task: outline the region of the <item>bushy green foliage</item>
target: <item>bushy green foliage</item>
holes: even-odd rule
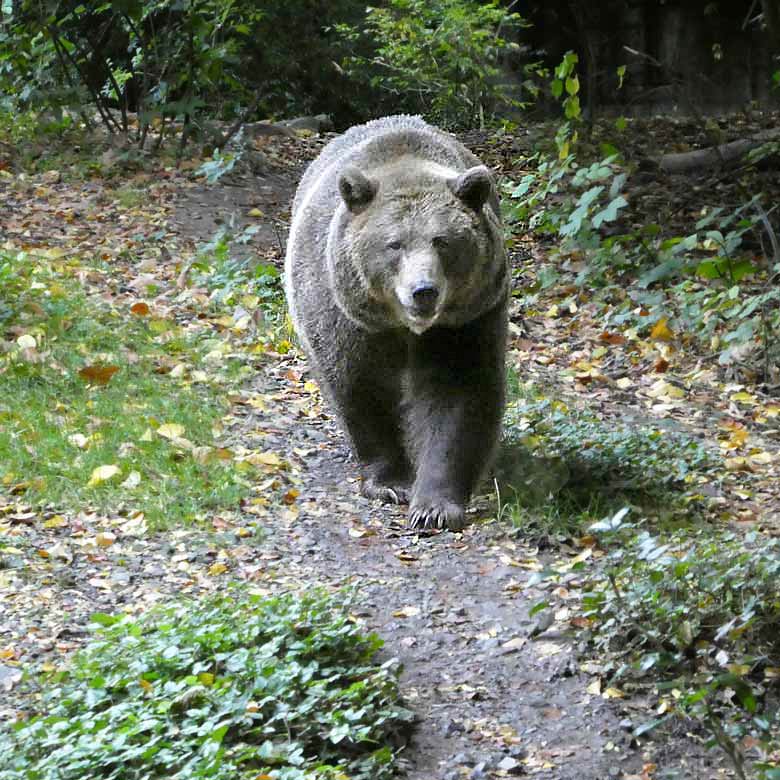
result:
[[[601,659],[611,680],[626,684],[649,681],[667,696],[665,709],[699,720],[710,732],[713,742],[726,750],[743,778],[746,760],[741,745],[745,736],[754,739],[765,755],[780,747],[780,714],[777,707],[780,672],[780,543],[753,534],[745,538],[708,529],[693,535],[680,533],[661,540],[625,521],[625,511],[592,527],[608,545],[609,555],[605,570],[594,573],[586,586],[582,602],[585,616],[591,621],[591,651]],[[639,726],[639,733],[660,724],[663,718]],[[760,760],[756,768],[761,777],[776,777],[778,773],[763,775]]]
[[[612,322],[649,330],[662,317],[676,334],[691,334],[718,354],[721,364],[745,362],[746,357],[762,367],[766,379],[780,352],[780,243],[761,194],[755,195],[736,208],[704,208],[688,234],[672,235],[661,225],[646,221],[631,213],[626,187],[631,170],[612,143],[601,143],[602,159],[586,158],[579,136],[580,115],[576,55],[569,52],[556,69],[550,86],[554,98],[561,101],[566,119],[558,127],[551,148],[534,154],[528,161],[530,170],[520,181],[506,186],[505,214],[510,231],[529,232],[545,240],[558,239],[548,254],[552,263],[540,273],[540,287],[549,287],[556,281],[557,267],[573,257],[581,269],[574,280],[579,285],[605,289],[606,296],[620,289],[623,307],[610,307]],[[758,150],[754,162],[775,151],[776,141]],[[756,241],[764,248],[763,258],[750,244]],[[625,119],[615,122],[617,129],[625,128]],[[632,229],[626,229],[627,219],[633,219]]]
[[[499,65],[499,57],[513,47],[504,36],[524,22],[518,13],[510,12],[495,0],[485,3],[468,0],[391,0],[385,5],[367,7],[363,29],[341,25],[339,29],[353,44],[367,36],[376,50],[369,56],[353,56],[345,62],[346,69],[353,76],[369,80],[373,88],[389,93],[394,112],[400,108],[429,116],[434,122],[447,127],[480,126],[501,107],[517,105],[504,82]]]
[[[93,3],[20,0],[4,7],[0,21],[0,105],[16,110],[21,106],[58,114],[65,110],[78,114],[88,126],[97,118],[111,131],[133,131],[142,146],[153,137],[157,147],[170,135],[178,134],[182,145],[189,136],[201,133],[212,119],[313,110],[342,114],[352,100],[354,116],[355,87],[335,78],[339,41],[330,26],[337,22],[351,22],[363,8],[353,0],[329,2],[322,0],[277,0],[260,4],[244,0],[189,0],[180,4],[164,0],[112,1]],[[307,56],[299,56],[303,45]]]
[[[701,343],[715,349],[721,363],[728,364],[750,357],[763,365],[767,375],[780,350],[780,290],[780,264],[769,256],[757,256],[748,239],[759,237],[764,245],[771,248],[778,239],[758,195],[731,211],[722,208],[708,209],[687,235],[669,236],[660,225],[648,222],[630,231],[619,230],[629,205],[624,189],[628,172],[612,148],[608,157],[592,163],[582,163],[571,149],[571,127],[564,125],[558,139],[561,151],[556,158],[539,153],[530,161],[537,168],[506,189],[510,199],[505,208],[511,230],[529,231],[545,239],[560,239],[550,252],[551,266],[543,271],[548,284],[554,283],[557,264],[575,256],[581,268],[575,282],[608,292],[618,287],[628,291],[622,306],[611,312],[613,324],[629,324],[648,331],[663,316],[674,332],[694,335]]]
[[[153,611],[142,617],[95,615],[92,620],[101,626],[90,646],[75,656],[69,670],[35,681],[42,694],[35,714],[0,732],[0,780],[85,780],[174,778],[224,780],[271,778],[278,780],[379,780],[393,775],[393,739],[411,722],[412,714],[400,706],[394,663],[374,660],[382,644],[378,636],[363,634],[342,607],[320,594],[264,599],[235,590],[197,602],[182,601]]]

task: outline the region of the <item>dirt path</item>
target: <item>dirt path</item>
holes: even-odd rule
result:
[[[297,577],[335,586],[356,582],[360,587],[361,618],[385,638],[387,654],[400,658],[405,666],[403,693],[420,718],[417,733],[405,756],[409,780],[443,780],[491,778],[525,775],[562,780],[590,780],[673,776],[642,773],[654,763],[676,771],[675,777],[696,780],[729,776],[717,771],[693,742],[667,735],[662,742],[640,747],[629,732],[647,717],[643,702],[618,703],[587,691],[591,678],[579,672],[571,637],[553,627],[531,639],[537,621],[527,613],[540,594],[522,585],[540,564],[539,555],[505,527],[494,522],[472,524],[461,534],[422,536],[404,530],[402,510],[375,505],[355,493],[356,470],[337,431],[327,417],[304,418],[274,412],[266,423],[273,426],[273,438],[300,472],[299,513],[291,523],[276,526],[271,546],[284,559],[299,566]],[[254,389],[264,395],[284,394],[290,370],[305,376],[300,360],[293,358],[288,366],[271,367],[257,378]],[[251,415],[243,422],[246,430],[264,426]],[[303,460],[295,452],[317,451]]]

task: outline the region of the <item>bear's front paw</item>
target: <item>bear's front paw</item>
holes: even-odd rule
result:
[[[361,492],[365,497],[372,499],[377,499],[385,503],[398,504],[404,504],[409,502],[409,492],[408,488],[402,485],[388,485],[372,477],[362,479]]]
[[[410,508],[409,515],[409,526],[414,529],[442,529],[446,528],[452,531],[458,531],[462,529],[465,523],[465,511],[463,506],[445,499],[434,499],[429,501],[421,500],[415,500]]]

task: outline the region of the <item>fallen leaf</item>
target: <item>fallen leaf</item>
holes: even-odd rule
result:
[[[670,329],[667,324],[668,320],[667,318],[661,318],[653,327],[651,331],[650,338],[654,340],[671,341],[675,339],[675,335]]]
[[[120,473],[120,467],[114,464],[105,464],[94,469],[88,482],[88,487],[94,487],[103,483],[111,479]]]
[[[298,490],[295,489],[291,489],[285,493],[282,498],[283,503],[290,505],[294,503],[297,498],[300,494]]]
[[[84,434],[80,433],[75,433],[68,436],[68,441],[74,446],[80,449],[85,449],[88,444],[88,438]]]
[[[601,695],[602,690],[601,686],[601,682],[600,678],[596,678],[587,686],[586,690],[588,694],[595,695]]]
[[[521,649],[525,645],[527,641],[527,637],[516,637],[509,640],[501,645],[502,649],[508,652],[513,652]]]
[[[138,471],[132,470],[129,474],[127,478],[121,483],[121,487],[127,489],[131,489],[137,487],[140,483],[141,479],[141,475]]]
[[[137,316],[145,316],[149,315],[150,311],[150,307],[144,302],[137,302],[130,307],[131,313]]]
[[[111,379],[119,370],[119,366],[111,365],[95,364],[97,365],[86,366],[78,371],[78,376],[85,381],[94,385],[107,385]]]
[[[604,332],[599,335],[599,341],[609,344],[614,345],[619,345],[625,343],[626,339],[623,335],[619,334]]]
[[[406,606],[392,613],[394,617],[412,617],[416,616],[420,614],[420,608],[415,606]]]
[[[174,423],[166,423],[158,427],[156,431],[158,435],[170,440],[182,438],[185,431],[184,426]]]
[[[112,545],[116,540],[116,534],[107,531],[98,533],[95,537],[95,544],[100,547],[108,547]]]
[[[753,466],[747,457],[740,456],[731,458],[727,458],[725,462],[726,470],[734,472],[753,472],[754,470]]]

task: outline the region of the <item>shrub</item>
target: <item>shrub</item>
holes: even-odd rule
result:
[[[481,126],[499,107],[517,104],[502,81],[499,65],[499,56],[518,45],[511,45],[502,35],[524,23],[519,15],[499,6],[496,0],[484,4],[469,0],[391,0],[380,7],[370,6],[366,9],[364,34],[355,27],[340,25],[339,30],[354,44],[368,37],[376,51],[371,55],[354,56],[345,62],[346,71],[353,77],[367,79],[373,88],[390,93],[396,112],[399,104],[411,112],[424,114],[445,127]]]

